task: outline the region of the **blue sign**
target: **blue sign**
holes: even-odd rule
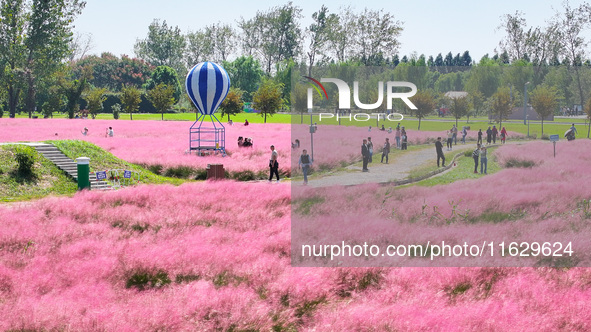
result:
[[[549,137],[550,141],[555,142],[559,141],[559,135],[550,135]]]
[[[131,171],[127,170],[124,170],[124,178],[128,179],[131,178]]]
[[[96,176],[97,180],[105,180],[107,177],[107,172],[105,171],[101,171],[103,172],[96,172]]]

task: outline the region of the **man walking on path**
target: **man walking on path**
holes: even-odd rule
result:
[[[273,176],[275,173],[277,180],[278,183],[280,180],[278,172],[278,163],[277,158],[278,160],[278,154],[276,150],[275,149],[274,145],[269,146],[271,150],[271,154],[269,162],[270,172],[269,180],[267,181],[271,182]]]
[[[451,129],[447,134],[447,150],[450,151],[452,150],[453,132]]]
[[[467,129],[466,126],[463,126],[462,133],[462,143],[465,144],[466,144]]]
[[[390,145],[389,138],[386,138],[385,140],[385,144],[384,144],[382,156],[381,161],[382,164],[384,160],[384,156],[386,159],[386,164],[388,164],[388,155],[390,151]]]
[[[475,150],[474,150],[472,154],[474,161],[475,166],[474,169],[474,174],[478,174],[479,157],[480,153],[480,144],[477,144],[477,146]]]
[[[307,175],[309,171],[309,169],[312,164],[310,157],[308,154],[306,149],[304,149],[300,157],[298,164],[302,169],[304,178],[304,184],[308,184],[308,180]]]
[[[443,146],[441,142],[441,137],[438,137],[436,142],[435,144],[437,156],[437,164],[438,168],[440,164],[440,158],[442,161],[442,167],[445,167],[445,157],[443,151]]]
[[[452,129],[452,136],[454,144],[455,145],[457,145],[457,138],[458,130],[455,124],[454,126],[453,124]]]
[[[367,167],[369,160],[370,156],[369,151],[369,149],[367,145],[367,140],[365,139],[363,139],[363,143],[361,149],[362,158],[363,162],[363,167],[362,171],[364,172],[368,172],[369,171]]]
[[[486,131],[487,137],[487,144],[491,144],[492,138],[492,131],[490,125]]]

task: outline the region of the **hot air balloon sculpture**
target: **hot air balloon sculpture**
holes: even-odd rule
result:
[[[190,128],[190,151],[196,150],[200,155],[203,150],[220,152],[225,156],[225,128],[214,114],[223,101],[226,97],[230,88],[230,80],[228,75],[224,68],[217,64],[212,62],[203,62],[196,65],[188,72],[186,80],[186,87],[188,95],[197,108],[200,113],[196,120]]]

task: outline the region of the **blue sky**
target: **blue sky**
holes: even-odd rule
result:
[[[492,54],[503,36],[503,32],[497,30],[502,15],[520,10],[524,12],[529,25],[540,26],[554,15],[555,9],[562,9],[562,1],[554,0],[547,1],[523,0],[467,1],[454,0],[434,1],[371,1],[359,2],[302,0],[293,3],[303,9],[302,27],[311,24],[311,15],[324,4],[333,12],[338,12],[339,7],[349,5],[359,11],[366,7],[373,9],[383,9],[391,13],[399,20],[403,22],[404,30],[400,38],[401,44],[400,55],[409,55],[413,52],[428,55],[445,54],[450,51],[454,54],[469,50],[474,59],[478,59],[487,53]],[[77,32],[92,34],[94,48],[90,52],[97,54],[107,51],[116,55],[127,54],[133,56],[133,46],[137,38],[144,38],[147,34],[148,26],[155,18],[167,21],[169,25],[177,26],[184,32],[197,30],[205,26],[219,21],[233,24],[236,28],[236,22],[241,17],[252,18],[258,10],[264,10],[287,2],[265,0],[261,1],[203,1],[171,0],[166,1],[146,0],[87,0],[86,7],[75,23]],[[571,6],[575,7],[584,1],[571,1]],[[591,33],[586,36],[590,41]]]

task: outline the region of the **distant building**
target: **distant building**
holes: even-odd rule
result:
[[[468,92],[462,91],[449,91],[444,94],[446,96],[444,97],[455,99],[455,98],[459,98],[468,97]]]

